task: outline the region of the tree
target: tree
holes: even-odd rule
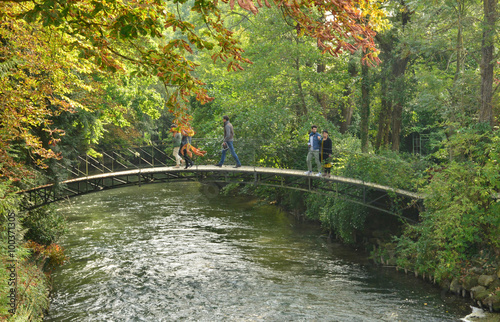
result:
[[[188,124],[189,118],[186,105],[180,102],[194,95],[202,104],[211,101],[203,82],[193,73],[198,64],[194,62],[192,55],[197,51],[211,51],[213,61],[224,60],[230,70],[242,69],[242,64],[251,62],[243,56],[240,43],[223,19],[223,10],[234,9],[235,0],[207,2],[182,0],[173,2],[156,0],[137,1],[87,0],[81,1],[49,0],[37,2],[21,0],[0,0],[0,28],[3,35],[1,44],[4,55],[0,57],[2,65],[2,82],[11,84],[2,93],[5,115],[4,126],[15,131],[1,134],[2,161],[13,160],[15,153],[11,148],[13,143],[20,140],[43,159],[57,156],[31,131],[35,127],[42,126],[42,130],[55,135],[59,132],[51,124],[50,119],[65,110],[69,111],[84,106],[78,99],[70,99],[68,85],[74,83],[91,92],[92,88],[80,81],[73,82],[68,78],[78,79],[77,74],[95,71],[108,72],[125,72],[135,76],[156,76],[164,84],[167,94],[165,104],[180,124]],[[313,37],[323,52],[337,55],[343,51],[354,51],[360,48],[365,52],[364,60],[374,62],[378,60],[371,27],[362,23],[364,15],[377,7],[366,0],[343,0],[341,4],[325,0],[318,1],[290,2],[277,0],[273,3],[285,16],[295,22],[298,34]],[[25,29],[23,44],[37,43],[37,50],[21,52],[22,60],[10,51],[17,38],[8,36],[12,31],[22,33],[21,28]],[[179,14],[179,7],[187,7],[204,22],[206,28],[200,28]],[[256,14],[262,2],[256,5],[250,1],[238,1],[239,7]],[[20,96],[27,100],[37,100],[29,106],[36,109],[36,117],[29,117],[34,111],[22,107]],[[23,96],[16,92],[14,77],[25,83]],[[33,66],[43,66],[39,72],[31,70],[23,75],[26,64]],[[53,81],[37,88],[39,77],[45,77]],[[55,144],[58,140],[57,134],[53,139],[49,138],[46,144]],[[45,90],[42,94],[27,89]],[[316,19],[319,15],[326,19]],[[266,6],[272,7],[266,0]]]
[[[389,32],[385,37],[378,37],[378,39],[384,49],[386,59],[385,63],[391,66],[382,69],[387,74],[387,68],[391,69],[388,75],[391,83],[389,84],[385,83],[385,78],[383,81],[382,88],[382,109],[379,118],[379,125],[376,143],[377,149],[382,143],[382,139],[387,137],[389,133],[389,123],[390,123],[392,150],[399,151],[402,125],[402,118],[404,103],[406,101],[405,78],[406,68],[410,58],[408,51],[397,36],[398,32],[393,30]],[[406,3],[403,0],[399,5],[399,13],[396,17],[398,24],[403,32],[410,20],[411,11]],[[385,139],[383,143],[387,143]]]
[[[56,27],[71,38],[66,45],[78,48],[84,58],[91,59],[101,68],[113,71],[123,69],[123,61],[129,61],[135,64],[140,74],[149,73],[158,76],[168,88],[174,88],[175,95],[171,95],[167,103],[174,113],[179,113],[178,97],[184,99],[193,94],[202,102],[208,102],[210,98],[202,87],[203,83],[191,74],[197,64],[187,58],[194,48],[201,50],[214,50],[213,59],[228,60],[228,68],[235,70],[240,69],[242,62],[249,63],[248,59],[243,58],[241,48],[233,33],[225,26],[221,14],[221,6],[216,2],[206,2],[196,1],[190,5],[186,0],[177,2],[175,6],[184,5],[190,6],[192,11],[200,15],[209,29],[207,33],[199,34],[195,26],[176,13],[168,3],[159,0],[120,2],[107,0],[74,2],[61,0],[44,1],[34,5],[30,1],[3,1],[4,4],[21,2],[21,11],[14,16],[25,19],[29,22],[40,21],[46,26]],[[283,1],[275,1],[275,5],[279,7],[285,15],[296,21],[299,32],[316,38],[319,46],[323,51],[336,55],[343,50],[354,51],[359,47],[366,51],[365,59],[377,61],[375,45],[372,38],[374,33],[369,27],[358,24],[363,12],[355,6],[365,1],[343,1],[342,6],[324,0],[287,3]],[[251,0],[237,3],[244,9],[255,13],[259,12]],[[165,29],[180,30],[182,36],[172,39],[164,38]],[[327,16],[326,21],[317,21],[315,11]],[[153,44],[146,40],[151,39],[162,39]],[[229,5],[233,10],[235,0],[230,0]],[[349,33],[352,43],[344,38]]]
[[[370,78],[368,66],[366,64],[362,64],[361,71],[362,78],[361,83],[361,112],[360,110],[361,118],[360,132],[361,142],[361,148],[364,153],[368,152],[369,142],[369,132],[370,100]]]
[[[479,113],[479,122],[485,122],[493,126],[493,112],[492,105],[493,89],[494,65],[494,38],[496,34],[496,29],[495,27],[497,19],[497,0],[483,0],[483,9],[484,15],[483,28],[483,32],[481,50],[482,55],[481,60],[481,105]]]
[[[62,39],[48,33],[39,32],[42,26],[35,23],[29,24],[21,20],[17,21],[7,21],[3,18],[0,22],[0,63],[2,68],[0,75],[0,116],[2,124],[0,128],[0,161],[4,166],[0,168],[0,173],[3,179],[17,180],[26,176],[26,172],[20,162],[34,160],[38,165],[42,165],[42,159],[58,157],[52,148],[60,139],[63,133],[52,126],[53,118],[65,112],[79,108],[88,96],[82,97],[79,103],[71,98],[71,92],[88,91],[88,83],[76,74],[86,75],[89,67],[89,62],[78,60],[74,52],[61,51],[57,49]],[[17,14],[15,10],[4,10],[3,13]]]

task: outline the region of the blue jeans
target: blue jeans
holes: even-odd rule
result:
[[[232,141],[228,141],[226,142],[232,155],[235,160],[237,165],[240,166],[241,166],[241,162],[240,162],[238,157],[234,149]],[[222,154],[221,159],[219,163],[219,165],[222,165],[224,163],[226,155],[227,150],[222,150]]]

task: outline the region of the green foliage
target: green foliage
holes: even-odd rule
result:
[[[25,228],[28,229],[25,235],[25,240],[31,240],[37,243],[48,246],[50,244],[58,242],[59,238],[66,232],[66,219],[61,215],[51,211],[50,206],[42,208],[38,208],[29,212],[24,218],[22,223]]]
[[[50,287],[48,278],[36,264],[32,260],[31,251],[25,247],[24,240],[25,229],[22,225],[21,218],[21,214],[18,208],[19,198],[16,194],[5,192],[9,190],[5,181],[0,183],[0,296],[3,300],[0,303],[0,320],[11,321],[36,321],[41,320],[49,305],[49,291]],[[9,283],[11,271],[7,269],[12,263],[16,263],[15,270],[17,277],[17,305],[16,314],[12,315],[8,310],[12,308],[8,305],[9,294],[12,287]],[[14,257],[11,257],[8,246],[8,222],[15,222],[15,248]],[[9,214],[16,221],[8,220]],[[11,233],[13,228],[10,225]]]
[[[418,185],[423,171],[426,167],[426,162],[415,156],[386,150],[380,150],[378,154],[370,153],[360,153],[360,140],[345,134],[344,136],[337,139],[331,139],[334,141],[333,156],[333,168],[336,173],[341,176],[358,179],[365,181],[407,190],[412,191],[416,191]]]
[[[430,273],[436,276],[437,280],[458,276],[482,251],[498,255],[500,250],[500,204],[491,197],[500,190],[500,138],[497,133],[485,132],[480,128],[471,127],[454,135],[443,147],[455,156],[452,160],[440,167],[429,169],[429,184],[421,190],[426,195],[425,204],[426,210],[421,215],[422,222],[418,225],[407,227],[405,234],[398,239],[398,265],[416,270],[422,273]]]
[[[235,15],[230,18],[232,23],[243,26],[237,32],[247,56],[254,63],[237,72],[228,72],[223,64],[210,65],[212,58],[206,54],[200,55],[200,60],[204,68],[197,71],[201,78],[208,80],[208,91],[216,100],[208,107],[204,106],[196,107],[194,114],[197,125],[206,124],[212,131],[220,125],[219,121],[224,114],[229,115],[239,137],[251,138],[270,144],[277,142],[288,142],[307,133],[312,124],[327,123],[324,119],[335,112],[346,83],[352,82],[342,68],[348,63],[348,55],[334,58],[321,54],[316,42],[297,36],[296,28],[288,24],[276,7],[260,12],[258,17],[251,17],[247,20]],[[318,100],[319,96],[324,96],[326,105],[322,107]],[[323,72],[318,72],[318,65],[329,67]],[[206,111],[201,124],[199,116]],[[333,127],[330,121],[328,129],[333,132]]]
[[[345,243],[350,244],[356,241],[355,233],[363,230],[366,217],[368,213],[365,207],[342,199],[343,198],[337,198],[320,195],[314,195],[312,194],[306,197],[306,201],[307,209],[306,214],[308,218],[319,220],[323,228],[333,233]]]
[[[382,150],[380,155],[356,152],[360,150],[360,140],[348,135],[333,137],[334,146],[332,174],[350,178],[354,178],[370,182],[408,190],[415,190],[419,179],[419,174],[422,169],[422,165],[419,160],[413,157]],[[333,233],[346,243],[354,243],[356,233],[363,231],[368,211],[365,206],[343,199],[341,194],[337,199],[333,194],[328,197],[315,195],[311,195],[306,198],[307,211],[306,213],[309,218],[321,221],[323,227]],[[350,194],[359,194],[359,191],[354,191]]]

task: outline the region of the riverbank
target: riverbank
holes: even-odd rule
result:
[[[41,321],[49,308],[50,298],[50,292],[52,288],[51,274],[55,268],[63,264],[67,259],[62,248],[55,243],[64,232],[65,221],[63,216],[57,215],[53,212],[53,208],[46,208],[26,213],[19,213],[17,205],[18,200],[12,197],[9,211],[1,216],[0,228],[1,234],[1,254],[0,261],[2,269],[0,271],[0,321]]]
[[[349,235],[339,236],[327,225],[326,217],[333,223],[332,214],[323,215],[313,215],[322,212],[321,207],[318,202],[311,203],[311,198],[307,196],[305,198],[295,195],[290,198],[279,192],[269,194],[272,198],[266,198],[265,201],[277,205],[294,216],[306,220],[312,220],[324,228],[326,234],[340,242],[345,242],[345,236],[349,238],[346,244],[357,248],[361,247],[367,251],[375,264],[395,269],[400,274],[410,274],[440,288],[444,294],[469,299],[471,306],[477,306],[486,312],[493,313],[487,317],[500,320],[500,267],[488,254],[479,252],[472,263],[458,275],[452,278],[438,278],[432,274],[420,272],[416,269],[411,267],[411,262],[405,260],[406,268],[399,265],[405,258],[398,257],[399,239],[405,230],[405,226],[398,218],[379,214],[363,214],[361,228],[354,231]],[[263,191],[253,191],[243,187],[242,192],[263,198]],[[366,212],[354,206],[348,210]],[[354,218],[357,216],[345,216],[349,218]]]
[[[482,265],[472,266],[467,270],[463,271],[461,275],[453,278],[437,281],[435,276],[431,274],[419,274],[418,271],[398,266],[398,261],[396,248],[399,244],[389,241],[393,238],[385,239],[380,231],[373,231],[370,238],[370,243],[364,246],[371,250],[371,257],[376,264],[393,267],[398,271],[413,275],[433,284],[437,284],[442,290],[464,298],[470,298],[473,303],[486,311],[497,314],[498,320],[500,320],[500,267],[489,265]]]
[[[16,246],[14,256],[2,256],[1,262],[2,268],[0,272],[0,296],[2,300],[0,302],[0,320],[5,321],[42,321],[45,313],[49,307],[49,299],[51,287],[50,273],[43,269],[44,266],[30,248],[24,242]]]

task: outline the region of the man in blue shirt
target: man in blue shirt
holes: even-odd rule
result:
[[[319,155],[320,149],[320,144],[322,139],[321,135],[317,133],[317,127],[318,126],[314,125],[311,127],[311,131],[309,135],[308,147],[309,147],[308,151],[307,160],[308,171],[304,173],[311,176],[312,172],[312,159],[314,156],[318,171],[318,173],[316,176],[321,176],[321,170],[322,168]]]

